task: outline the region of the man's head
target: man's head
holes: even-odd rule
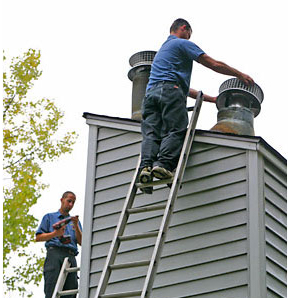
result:
[[[192,29],[190,25],[186,20],[179,18],[174,21],[170,28],[170,33],[177,36],[177,37],[185,39],[190,39],[192,33]]]
[[[71,191],[68,191],[64,192],[60,200],[61,201],[61,205],[60,212],[63,214],[67,215],[73,207],[76,200],[76,195]]]

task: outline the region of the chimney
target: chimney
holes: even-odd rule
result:
[[[256,84],[252,86],[246,86],[243,82],[236,78],[232,78],[222,83],[219,89],[219,94],[217,98],[216,105],[218,109],[217,120],[217,124],[210,129],[215,131],[240,135],[248,135],[255,136],[254,127],[254,119],[260,112],[262,103],[264,96],[262,89]]]
[[[132,93],[132,119],[141,121],[142,117],[141,116],[141,110],[142,100],[145,95],[146,88],[149,78],[152,63],[156,53],[155,51],[142,51],[137,53],[136,53],[130,57],[129,62],[132,68],[128,73],[128,78],[133,82]]]

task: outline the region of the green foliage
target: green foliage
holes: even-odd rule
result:
[[[37,203],[42,191],[49,186],[41,181],[42,172],[41,165],[45,162],[55,160],[65,153],[70,153],[77,137],[75,132],[69,132],[62,136],[56,136],[64,114],[55,106],[54,102],[46,98],[34,101],[27,98],[28,92],[33,86],[34,82],[39,79],[42,73],[39,69],[41,52],[31,49],[20,57],[13,58],[10,65],[9,69],[5,72],[6,60],[4,55],[3,89],[4,87],[3,112],[3,147],[4,191],[3,218],[3,267],[4,271],[3,278],[7,291],[18,291],[23,298],[25,294],[29,297],[33,294],[25,290],[25,286],[19,285],[33,283],[38,285],[42,277],[43,257],[25,253],[25,249],[34,239],[38,221],[33,215],[29,214],[30,208]],[[9,274],[11,257],[16,254],[25,260],[25,264],[13,268],[13,274]]]

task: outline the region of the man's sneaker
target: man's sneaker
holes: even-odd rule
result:
[[[153,166],[152,172],[153,176],[154,176],[159,179],[168,179],[173,177],[173,173],[168,170],[162,167],[156,166],[154,168]]]
[[[147,183],[152,182],[153,178],[152,174],[152,170],[151,167],[144,167],[141,171],[140,176],[139,174],[139,179],[140,183]]]

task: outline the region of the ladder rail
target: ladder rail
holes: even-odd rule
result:
[[[193,141],[195,133],[195,130],[201,107],[203,100],[203,95],[202,91],[198,91],[197,97],[193,113],[186,134],[183,146],[181,152],[173,182],[167,202],[166,208],[163,216],[157,239],[154,248],[144,284],[144,286],[141,294],[141,298],[149,297],[152,290],[154,280],[161,255],[166,236],[170,221],[173,210],[174,205],[177,195],[184,173],[186,165],[188,160],[189,154]]]
[[[65,257],[60,271],[58,277],[53,293],[51,298],[55,298],[67,295],[77,294],[79,291],[78,289],[64,290],[63,292],[63,289],[67,276],[69,273],[73,273],[79,271],[80,271],[80,267],[71,267],[71,264],[68,257]]]
[[[70,265],[69,259],[67,256],[64,260],[56,283],[52,297],[53,298],[59,297],[58,292],[63,289],[66,279],[68,272],[66,272],[66,269],[70,268],[71,264]]]
[[[129,215],[128,210],[131,209],[137,189],[136,184],[138,176],[139,168],[141,160],[141,157],[139,156],[135,172],[128,191],[124,204],[118,223],[117,227],[114,234],[106,260],[98,285],[96,293],[94,297],[97,298],[104,294],[107,286],[111,271],[110,266],[114,263],[116,256],[118,250],[120,245],[119,237],[123,235]]]

